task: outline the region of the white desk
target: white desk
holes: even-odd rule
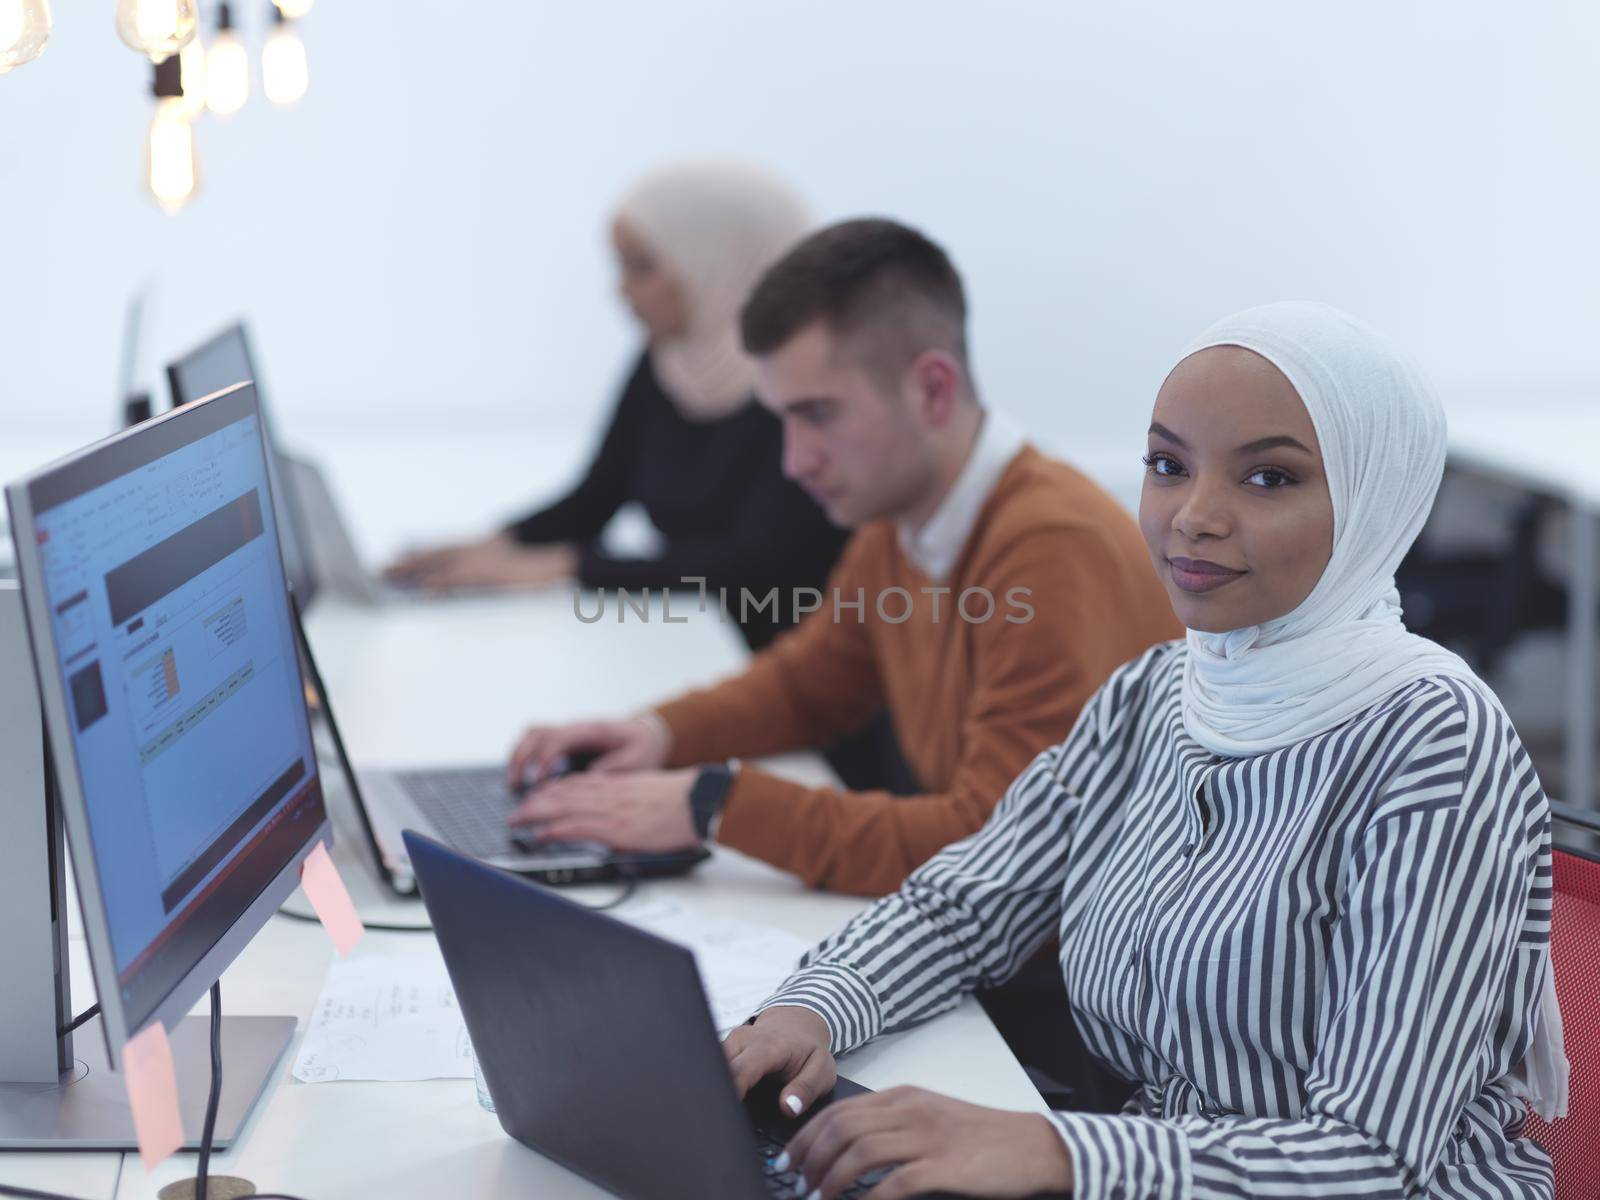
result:
[[[1570,576],[1568,583],[1568,667],[1564,751],[1565,801],[1587,810],[1595,805],[1596,654],[1600,654],[1600,564],[1597,560],[1597,541],[1600,537],[1600,476],[1585,467],[1586,450],[1600,438],[1600,394],[1472,393],[1453,397],[1449,407],[1451,465],[1558,499],[1569,508]]]
[[[352,754],[358,761],[406,763],[499,759],[525,720],[628,710],[687,684],[708,680],[737,667],[744,655],[733,628],[689,608],[686,624],[639,624],[631,612],[622,624],[583,625],[573,617],[569,596],[553,595],[515,600],[471,600],[369,613],[326,607],[312,612],[310,635]],[[217,1172],[241,1174],[262,1188],[322,1200],[394,1197],[601,1196],[600,1190],[505,1137],[494,1118],[478,1107],[471,1081],[300,1085],[288,1077],[298,1038],[237,1147],[214,1158]],[[1042,1102],[982,1011],[970,1000],[949,1015],[849,1056],[842,1069],[870,1087],[916,1083],[987,1105],[1040,1110]],[[645,884],[704,910],[772,924],[814,941],[860,909],[862,901],[809,891],[792,877],[731,852],[722,852],[688,878]],[[225,1013],[309,1015],[334,952],[319,927],[277,917],[222,978]],[[149,1176],[132,1154],[118,1171],[118,1155],[0,1157],[0,1179],[120,1200],[153,1200],[160,1185],[193,1175],[193,1155],[178,1155]],[[376,884],[349,861],[349,848],[339,854],[357,899],[374,919],[416,919],[419,906],[376,900]],[[406,946],[425,934],[372,933],[356,953]]]

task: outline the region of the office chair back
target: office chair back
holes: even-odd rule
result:
[[[1557,1200],[1600,1197],[1600,856],[1559,848],[1554,851],[1554,887],[1551,952],[1564,1029],[1564,1047],[1571,1067],[1568,1116],[1550,1125],[1531,1113],[1523,1132],[1545,1148],[1554,1163]],[[1553,804],[1557,823],[1592,832],[1600,831],[1600,821],[1586,814],[1575,814],[1564,805]]]

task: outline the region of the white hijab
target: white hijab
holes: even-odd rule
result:
[[[632,184],[615,211],[650,246],[686,293],[690,326],[684,334],[652,344],[650,355],[657,379],[680,411],[691,420],[706,422],[728,416],[743,406],[753,393],[754,364],[743,352],[738,333],[738,312],[761,274],[805,234],[810,222],[804,202],[782,180],[752,165],[731,161],[687,161],[658,168]]]
[[[1222,634],[1188,630],[1182,712],[1188,733],[1213,753],[1236,757],[1262,754],[1326,732],[1405,685],[1431,675],[1478,681],[1460,657],[1404,628],[1394,573],[1428,517],[1444,468],[1447,423],[1439,399],[1419,371],[1376,331],[1335,308],[1310,302],[1284,302],[1248,309],[1218,322],[1193,343],[1184,356],[1215,346],[1239,346],[1263,356],[1283,373],[1303,401],[1316,431],[1332,502],[1334,532],[1331,558],[1313,591],[1287,616]],[[1565,1114],[1568,1075],[1552,973],[1547,964],[1533,1041],[1519,1080],[1540,1116]]]

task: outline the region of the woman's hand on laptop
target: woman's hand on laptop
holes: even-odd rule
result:
[[[482,539],[409,550],[383,569],[385,579],[400,586],[430,587],[439,578],[476,564],[497,561],[515,549],[516,543],[506,534],[498,533]]]
[[[986,1197],[1026,1197],[1045,1192],[1070,1192],[1075,1186],[1073,1162],[1054,1126],[1043,1115],[994,1109],[970,1104],[919,1088],[903,1087],[836,1101],[796,1133],[787,1146],[785,1168],[798,1172],[810,1194],[833,1200],[861,1176],[883,1167],[895,1168],[869,1191],[871,1200],[899,1200],[929,1192],[947,1192]]]
[[[559,726],[534,726],[527,729],[514,749],[508,769],[507,784],[514,788],[545,778],[560,759],[579,753],[590,753],[598,755],[589,768],[590,772],[650,770],[661,767],[667,761],[673,736],[664,721],[653,714],[644,714],[630,719],[580,722]]]
[[[564,582],[574,577],[579,563],[577,549],[567,544],[523,545],[500,533],[484,540],[408,553],[385,569],[384,575],[391,582],[435,593],[480,588],[533,588]]]
[[[830,1048],[830,1034],[824,1019],[813,1011],[796,1006],[778,1005],[763,1011],[754,1022],[734,1029],[722,1044],[738,1094],[743,1098],[758,1082],[775,1075],[783,1086],[779,1093],[780,1114],[791,1119],[808,1110],[818,1097],[825,1096],[833,1089],[838,1075]]]

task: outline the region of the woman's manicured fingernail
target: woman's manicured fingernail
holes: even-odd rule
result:
[[[788,1169],[790,1161],[787,1152],[783,1151],[773,1159],[772,1165],[776,1170],[781,1172]]]
[[[820,1189],[811,1192],[807,1198],[807,1200],[820,1200],[821,1196]]]
[[[796,1180],[795,1189],[795,1193],[797,1197],[805,1196],[809,1189],[809,1185],[803,1175],[799,1175]]]
[[[784,1098],[784,1103],[794,1115],[799,1115],[803,1106],[801,1099],[796,1095],[792,1094]]]

